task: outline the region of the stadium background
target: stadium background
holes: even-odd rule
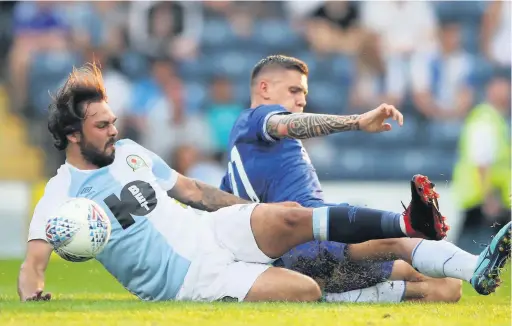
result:
[[[121,135],[135,140],[159,154],[181,173],[217,185],[224,171],[227,135],[239,112],[248,106],[250,72],[254,64],[265,55],[280,53],[300,57],[311,69],[307,112],[349,114],[366,111],[385,101],[396,105],[405,115],[405,126],[384,135],[346,133],[304,142],[322,181],[328,199],[384,209],[401,210],[400,200],[409,201],[408,181],[415,172],[428,175],[437,182],[443,210],[454,227],[449,239],[474,252],[480,251],[476,242],[486,242],[493,231],[492,218],[485,221],[483,228],[463,229],[463,212],[457,205],[451,183],[453,168],[457,158],[457,145],[465,118],[474,106],[486,100],[486,88],[495,76],[510,77],[511,53],[510,2],[302,2],[83,2],[0,2],[0,218],[3,222],[0,231],[0,258],[23,257],[28,224],[36,201],[63,158],[52,146],[46,127],[46,109],[52,92],[63,82],[73,65],[78,66],[94,58],[101,63],[111,107],[118,116]]]

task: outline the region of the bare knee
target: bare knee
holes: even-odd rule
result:
[[[444,302],[459,302],[462,296],[462,281],[457,279],[451,278],[446,278],[445,281],[444,292],[443,296]]]
[[[462,295],[462,281],[457,279],[449,278],[442,279],[430,280],[429,283],[431,283],[430,289],[428,296],[429,301],[444,302],[456,303],[461,299]]]
[[[294,247],[305,242],[312,240],[312,210],[305,208],[292,208],[279,205],[269,204],[263,204],[256,207],[251,217],[251,227],[258,246],[267,256],[274,258],[279,257]]]
[[[389,280],[404,280],[412,282],[420,282],[428,279],[423,275],[417,271],[408,263],[402,260],[396,260],[393,265],[392,271]]]
[[[283,227],[287,229],[292,231],[297,228],[301,227],[307,224],[312,225],[311,210],[306,208],[299,208],[295,207],[293,208],[285,208],[279,211],[279,217],[283,223]]]
[[[244,301],[277,301],[300,302],[310,302],[317,301],[321,298],[322,294],[320,287],[317,282],[310,277],[290,270],[272,267],[267,270],[262,274],[258,278],[249,291]]]
[[[320,300],[322,296],[322,292],[320,287],[318,283],[316,281],[309,277],[306,278],[308,279],[304,281],[301,291],[298,292],[297,296],[297,300],[293,300],[295,301],[304,302],[312,302]]]

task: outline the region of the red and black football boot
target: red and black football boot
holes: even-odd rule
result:
[[[440,213],[438,201],[439,195],[434,189],[435,185],[425,176],[417,174],[412,177],[411,184],[411,202],[407,208],[403,205],[405,210],[403,214],[406,230],[407,237],[425,238],[431,240],[441,240],[445,238],[449,227],[446,223],[446,218]]]

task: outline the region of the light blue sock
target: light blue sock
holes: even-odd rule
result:
[[[328,240],[329,222],[329,207],[321,207],[319,208],[315,208],[313,211],[312,226],[313,224],[313,233],[314,239],[320,241],[324,241]]]

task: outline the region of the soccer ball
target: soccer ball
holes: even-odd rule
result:
[[[111,230],[111,224],[109,219],[104,210],[94,202],[85,198],[74,198],[64,203],[59,209],[56,215],[49,218],[46,225],[46,239],[52,245],[55,252],[62,258],[68,261],[75,262],[83,262],[93,258],[102,251],[110,238]]]

